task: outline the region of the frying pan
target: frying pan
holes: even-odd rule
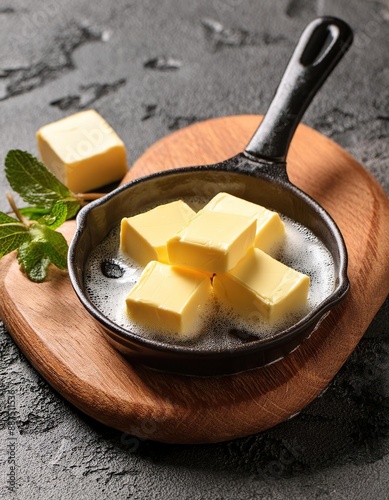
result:
[[[347,274],[347,252],[341,233],[332,218],[319,204],[289,181],[286,168],[286,155],[295,130],[312,98],[349,47],[353,38],[351,28],[343,21],[333,17],[321,17],[312,21],[303,32],[265,117],[244,151],[229,159],[213,165],[180,168],[153,174],[128,183],[82,209],[77,216],[77,230],[69,248],[68,265],[71,283],[82,304],[101,326],[106,337],[119,351],[131,360],[157,370],[187,375],[208,376],[233,374],[269,364],[287,355],[312,333],[327,313],[345,297],[349,289]],[[86,263],[93,249],[102,242],[121,219],[143,211],[152,204],[161,204],[174,199],[186,199],[200,196],[210,199],[219,191],[228,192],[276,211],[308,228],[324,243],[331,255],[335,271],[334,289],[315,307],[302,318],[269,338],[262,339],[257,336],[241,335],[242,342],[232,347],[223,343],[204,349],[178,342],[174,343],[138,335],[106,317],[90,298],[85,283]]]

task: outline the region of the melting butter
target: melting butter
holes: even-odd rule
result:
[[[172,264],[187,267],[210,273],[222,273],[226,272],[236,265],[239,260],[243,258],[247,251],[254,243],[256,227],[256,221],[252,218],[241,215],[201,210],[175,235],[167,241],[168,260]]]
[[[264,207],[224,192],[221,192],[216,195],[204,206],[204,210],[214,211],[229,214],[238,214],[256,219],[256,230],[254,246],[264,251],[268,251],[280,242],[284,236],[285,232],[285,227],[278,213],[267,209]]]
[[[211,280],[207,274],[180,267],[173,266],[155,261],[150,261],[144,269],[138,281],[126,298],[127,311],[131,319],[137,324],[154,331],[187,338],[197,335],[201,328],[200,320],[202,311],[212,296]]]
[[[219,300],[211,298],[210,305],[206,306],[201,313],[202,319],[202,326],[198,337],[189,339],[162,336],[141,325],[135,324],[128,315],[125,300],[131,289],[138,282],[142,272],[142,267],[122,252],[119,247],[120,235],[120,225],[114,229],[106,239],[92,251],[86,266],[85,279],[86,289],[92,303],[111,321],[139,336],[157,339],[163,342],[171,342],[176,343],[182,341],[199,349],[228,349],[241,344],[245,336],[238,336],[232,332],[243,331],[258,338],[270,338],[278,332],[290,326],[310,312],[331,294],[335,285],[335,267],[331,254],[323,243],[309,230],[300,224],[284,216],[279,214],[285,228],[285,234],[280,245],[269,252],[271,256],[299,272],[310,277],[310,285],[306,306],[296,315],[288,315],[280,322],[270,323],[258,315],[242,317]],[[101,262],[107,259],[111,259],[119,263],[124,270],[123,276],[118,279],[108,279],[101,271]],[[196,211],[202,208],[210,200],[194,199],[185,199],[186,203]]]
[[[308,296],[310,281],[308,276],[289,267],[257,248],[252,248],[242,260],[228,273],[215,275],[213,279],[213,287],[216,297],[226,304],[243,317],[252,317],[259,314],[271,323],[278,322],[288,315],[293,314],[304,308]]]
[[[175,235],[196,213],[182,199],[161,205],[137,215],[122,219],[121,224],[120,247],[123,252],[138,263],[145,266],[151,261],[156,260],[163,262],[168,263],[167,246],[168,239]]]

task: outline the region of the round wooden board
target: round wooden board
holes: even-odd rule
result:
[[[309,339],[288,357],[267,367],[233,376],[217,378],[192,378],[159,373],[129,363],[109,345],[99,328],[78,302],[66,273],[52,269],[46,283],[36,285],[20,274],[14,253],[0,260],[0,314],[8,330],[27,358],[49,383],[68,400],[87,414],[108,425],[140,437],[174,443],[207,443],[231,439],[262,431],[294,415],[322,392],[341,367],[360,339],[389,292],[389,205],[387,197],[377,182],[359,164],[337,145],[308,127],[301,125],[296,132],[288,158],[288,172],[291,180],[322,204],[335,219],[344,235],[349,254],[349,275],[351,291],[345,302],[331,313]],[[225,159],[243,150],[258,125],[260,117],[251,115],[220,118],[196,124],[178,131],[156,143],[133,166],[125,180],[156,171],[174,167],[212,163]],[[67,222],[62,229],[70,241],[75,229],[75,222]]]

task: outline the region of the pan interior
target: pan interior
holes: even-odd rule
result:
[[[296,255],[293,255],[293,244],[285,254],[273,255],[287,264],[310,275],[316,289],[315,308],[332,294],[339,280],[341,258],[336,237],[318,208],[309,204],[289,183],[250,173],[233,172],[211,167],[202,169],[181,169],[165,175],[156,175],[146,180],[133,183],[87,209],[80,223],[79,236],[75,250],[77,269],[76,277],[88,306],[105,319],[104,324],[118,333],[124,333],[142,342],[143,334],[135,331],[123,322],[123,307],[116,305],[123,303],[123,294],[128,293],[128,283],[135,278],[134,270],[128,266],[118,254],[118,226],[121,219],[147,210],[158,204],[166,203],[175,199],[183,199],[197,206],[204,204],[219,192],[224,191],[280,212],[294,235],[302,235],[299,248],[295,246]],[[219,315],[218,322],[204,323],[204,333],[192,341],[182,343],[187,348],[197,350],[209,349],[223,351],[248,343],[261,341],[275,335],[258,323],[256,328],[248,328],[233,321],[228,316]],[[101,272],[102,260],[117,263],[126,271],[119,279],[106,278]],[[312,232],[320,240],[321,254],[327,256],[326,261],[317,257],[313,249]],[[164,344],[172,344],[169,340],[146,335],[149,340]],[[301,253],[301,244],[309,246],[310,250]],[[118,294],[114,293],[115,288],[121,290]],[[297,321],[303,321],[304,317],[299,317]],[[314,267],[315,262],[321,265]]]

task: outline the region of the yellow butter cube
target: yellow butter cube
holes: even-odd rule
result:
[[[204,206],[204,210],[208,210],[229,213],[233,213],[253,217],[257,220],[257,226],[254,246],[266,251],[270,250],[273,246],[281,241],[285,233],[285,227],[278,213],[267,209],[259,205],[237,197],[227,193],[221,192],[211,199],[209,203]]]
[[[237,266],[228,273],[214,276],[213,285],[215,296],[224,303],[230,306],[239,314],[252,318],[258,311],[268,322],[275,322],[282,319],[287,315],[298,311],[306,304],[310,282],[309,277],[283,264],[257,248],[253,248],[248,253],[245,258],[240,261]]]
[[[149,261],[156,260],[167,263],[168,261],[166,244],[168,239],[175,235],[196,213],[186,203],[181,200],[162,205],[148,211],[135,216],[123,219],[121,223],[120,244],[121,250],[144,267]]]
[[[227,214],[205,210],[201,210],[179,232],[168,241],[167,247],[169,262],[173,264],[196,269],[204,272],[215,273],[224,273],[234,267],[243,257],[254,242],[256,227],[256,221],[252,218],[234,214]]]
[[[124,144],[115,132],[101,116],[95,110],[88,110],[70,116],[42,127],[37,133],[38,147],[42,161],[50,171],[74,193],[86,192],[122,179],[127,171],[126,153]]]
[[[198,334],[200,330],[201,314],[212,294],[210,278],[206,274],[191,270],[173,266],[155,261],[151,261],[144,269],[138,282],[127,296],[126,301],[128,314],[134,323],[160,333],[175,334],[186,337]]]

